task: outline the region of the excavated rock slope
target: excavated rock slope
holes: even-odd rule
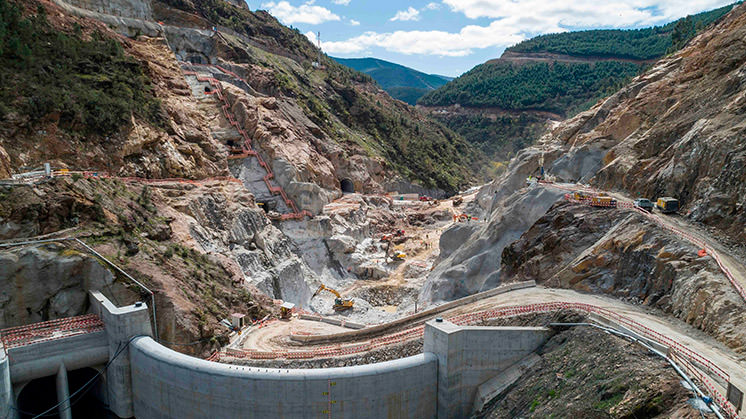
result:
[[[744,168],[746,159],[746,7],[742,3],[712,28],[695,38],[680,52],[662,60],[618,92],[588,111],[560,125],[543,139],[540,148],[545,154],[545,166],[551,174],[568,181],[585,180],[602,189],[626,191],[629,195],[650,197],[673,196],[680,200],[684,213],[690,219],[719,229],[736,242],[746,242],[746,172]]]
[[[502,272],[504,278],[514,280],[532,279],[547,286],[611,295],[627,301],[654,307],[671,314],[704,331],[739,351],[746,349],[746,330],[742,326],[746,320],[746,310],[740,297],[724,279],[713,258],[698,256],[696,247],[667,232],[658,230],[655,225],[639,214],[581,206],[576,204],[560,203],[553,207],[520,238],[502,252]]]
[[[692,40],[682,51],[657,63],[652,69],[592,109],[559,125],[536,146],[521,151],[510,163],[507,173],[482,189],[466,212],[487,220],[478,227],[455,226],[441,237],[441,262],[435,267],[419,297],[426,302],[452,299],[507,281],[533,279],[551,286],[608,294],[658,308],[690,323],[739,351],[744,350],[746,338],[742,329],[746,308],[711,258],[698,258],[697,248],[630,212],[563,204],[552,206],[562,194],[556,188],[526,187],[526,178],[542,166],[558,181],[589,183],[602,190],[618,191],[627,196],[675,196],[681,200],[683,221],[699,223],[718,230],[731,244],[744,244],[746,178],[742,167],[746,157],[746,5],[740,5],[709,30]]]

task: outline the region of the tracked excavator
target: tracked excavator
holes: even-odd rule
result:
[[[328,287],[321,285],[313,295],[312,298],[314,297],[323,291],[328,291],[336,296],[333,308],[336,311],[343,311],[347,310],[352,309],[354,304],[353,300],[347,299],[343,299],[338,291]]]

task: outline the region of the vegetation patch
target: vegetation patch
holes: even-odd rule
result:
[[[19,6],[9,0],[0,0],[0,119],[4,119],[12,112],[18,112],[32,123],[45,119],[55,122],[70,133],[111,135],[128,123],[133,114],[158,125],[162,122],[160,102],[154,96],[149,80],[138,61],[127,55],[119,42],[98,32],[84,36],[81,26],[76,25],[72,33],[64,33],[52,27],[42,6],[37,7],[36,14],[24,16]]]

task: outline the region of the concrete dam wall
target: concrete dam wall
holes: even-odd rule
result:
[[[140,303],[119,308],[99,292],[90,292],[92,314],[5,330],[5,345],[0,345],[0,408],[10,405],[10,410],[0,409],[1,417],[18,419],[19,406],[28,405],[38,394],[24,390],[28,384],[54,377],[60,418],[72,419],[67,371],[91,367],[105,375],[95,395],[106,408],[119,417],[154,418],[330,418],[461,418],[480,410],[488,398],[510,385],[502,373],[530,356],[552,333],[546,328],[525,328],[459,326],[438,318],[425,323],[424,354],[381,363],[339,368],[309,369],[270,369],[224,364],[195,358],[166,348],[152,338],[148,305]]]
[[[327,418],[331,410],[334,418],[431,418],[436,416],[438,359],[434,354],[428,353],[382,363],[343,368],[297,370],[283,370],[235,366],[207,361],[184,355],[164,347],[148,337],[134,339],[130,348],[135,417],[140,418],[199,418],[262,417],[285,418]]]

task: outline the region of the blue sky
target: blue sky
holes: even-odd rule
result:
[[[456,76],[487,60],[499,57],[505,48],[520,41],[540,34],[596,28],[638,28],[667,23],[680,17],[727,5],[734,0],[436,0],[432,1],[396,0],[275,0],[258,2],[248,1],[250,8],[267,10],[285,24],[297,28],[315,42],[317,32],[321,32],[322,48],[329,55],[348,58],[357,57],[375,57],[391,61],[429,73]]]

